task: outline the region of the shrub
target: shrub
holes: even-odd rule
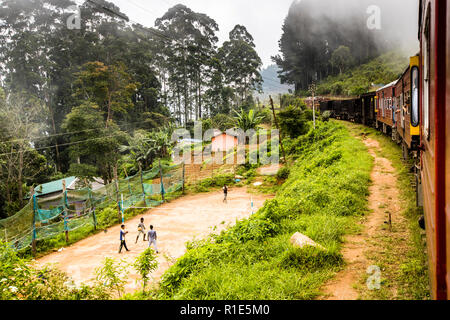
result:
[[[142,253],[140,255],[134,264],[135,269],[138,271],[141,276],[143,284],[143,291],[145,291],[148,280],[149,274],[157,269],[158,265],[154,251],[150,248],[148,248]]]
[[[290,169],[287,167],[283,167],[279,169],[276,176],[278,181],[280,181],[288,179],[290,173]]]
[[[108,293],[111,295],[116,294],[116,292],[119,297],[123,294],[128,272],[128,265],[123,261],[116,262],[114,259],[107,257],[104,261],[103,265],[95,269],[96,278],[97,284],[101,286],[103,285]]]
[[[327,122],[328,122],[331,117],[331,112],[327,110],[328,111],[325,111],[322,115],[322,121]]]
[[[31,262],[27,259],[20,258],[14,250],[7,244],[0,242],[0,300],[81,300],[79,299],[100,300],[107,299],[110,297],[102,286],[94,286],[90,287],[86,285],[77,288],[69,277],[64,273],[49,266],[38,269],[31,266]]]
[[[301,108],[290,106],[281,111],[278,115],[279,122],[282,132],[292,138],[295,138],[307,132],[308,128],[307,124],[309,112],[309,109],[303,110]],[[312,111],[311,113],[311,119],[312,117]]]

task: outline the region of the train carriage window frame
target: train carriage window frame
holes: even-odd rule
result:
[[[429,142],[431,136],[430,123],[430,71],[431,67],[430,60],[430,46],[430,42],[431,12],[431,5],[428,5],[427,12],[425,22],[425,26],[423,34],[423,44],[422,42],[423,50],[423,55],[422,59],[423,69],[423,101],[422,105],[423,121],[423,129],[425,137]]]
[[[411,70],[411,91],[412,95],[411,102],[411,126],[414,127],[418,127],[420,124],[420,117],[419,98],[420,76],[419,72],[419,68],[415,65]]]

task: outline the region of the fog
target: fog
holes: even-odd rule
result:
[[[292,3],[289,13],[290,16],[298,16],[297,23],[308,17],[308,21],[312,21],[311,29],[313,34],[323,34],[324,31],[333,30],[334,26],[337,26],[341,35],[345,37],[348,32],[347,38],[351,38],[354,34],[356,30],[366,29],[369,36],[373,38],[378,47],[382,50],[395,48],[399,49],[403,49],[409,54],[415,54],[418,50],[418,42],[417,38],[418,28],[418,12],[419,0],[297,0]],[[368,28],[368,22],[372,24],[372,28]]]

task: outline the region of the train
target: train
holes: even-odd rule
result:
[[[419,54],[410,58],[409,65],[398,79],[373,92],[367,93],[352,99],[321,100],[320,105],[320,112],[330,111],[332,118],[350,121],[373,127],[388,135],[402,147],[404,159],[413,158],[416,181],[415,187],[416,191],[417,205],[424,208],[424,216],[419,223],[426,231],[431,293],[432,298],[436,300],[448,300],[450,296],[450,137],[450,36],[449,28],[450,10],[446,0],[420,0],[419,9],[419,30],[418,37],[420,45]]]

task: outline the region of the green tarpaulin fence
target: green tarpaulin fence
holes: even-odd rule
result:
[[[119,199],[123,196],[123,210],[134,207],[155,207],[163,203],[161,196],[176,192],[182,189],[184,182],[184,174],[183,165],[171,166],[161,166],[125,179],[119,179],[118,183],[114,182],[94,191],[89,188],[70,190],[49,199],[42,199],[33,197],[25,207],[13,216],[6,219],[0,220],[0,240],[10,243],[15,250],[21,250],[31,245],[34,240],[38,241],[55,237],[67,231],[72,231],[80,228],[96,226],[96,213],[114,203],[118,204]]]

